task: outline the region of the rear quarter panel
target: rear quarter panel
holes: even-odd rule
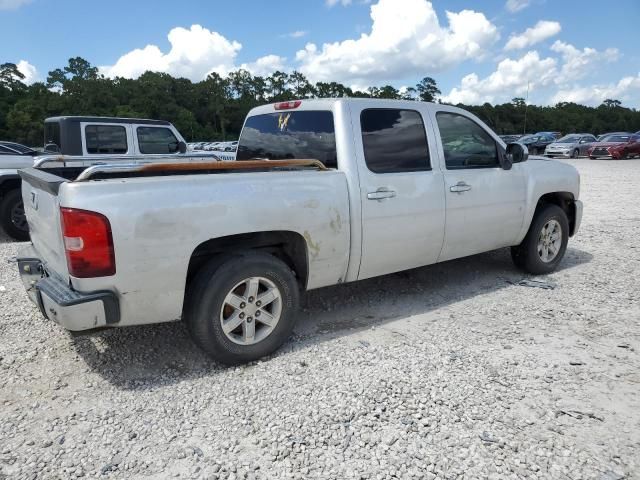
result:
[[[113,290],[118,294],[121,304],[123,324],[141,324],[175,320],[181,317],[188,265],[191,255],[198,245],[213,238],[244,233],[279,230],[296,232],[305,239],[309,266],[308,289],[342,282],[345,278],[349,256],[349,214],[347,185],[344,173],[336,171],[236,173],[217,175],[197,175],[124,179],[63,184],[60,193],[60,205],[85,209],[102,213],[110,220],[116,257],[116,276],[88,279],[70,279],[78,291]]]

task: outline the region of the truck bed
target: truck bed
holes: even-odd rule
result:
[[[268,161],[242,172],[238,167],[242,162],[230,162],[228,169],[210,165],[194,170],[194,166],[148,165],[146,171],[121,172],[95,171],[102,176],[78,181],[78,172],[67,168],[59,171],[31,169],[22,170],[24,203],[35,249],[49,270],[79,292],[111,291],[117,295],[123,318],[130,324],[156,323],[181,318],[189,262],[197,248],[212,239],[228,238],[254,232],[292,232],[300,237],[308,247],[308,289],[342,282],[346,276],[351,238],[347,183],[345,173],[334,170],[321,171],[319,166],[296,165],[288,161],[281,165]],[[59,220],[61,207],[82,209],[102,213],[111,223],[116,262],[115,276],[83,279],[71,277],[68,272]]]

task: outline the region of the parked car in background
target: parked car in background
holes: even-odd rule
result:
[[[551,144],[556,140],[554,136],[550,134],[540,134],[526,135],[518,139],[517,142],[526,145],[528,149],[530,154],[543,154],[547,145]]]
[[[556,139],[558,139],[562,137],[562,133],[561,132],[553,131],[546,131],[544,132],[538,132],[534,135],[549,135],[555,138]]]
[[[575,158],[587,155],[587,151],[590,145],[597,141],[595,136],[591,134],[569,134],[548,145],[545,150],[544,155],[550,157],[566,157]]]
[[[265,105],[250,111],[241,134],[236,161],[212,164],[147,165],[102,176],[110,171],[108,164],[80,173],[61,170],[54,175],[32,167],[21,172],[27,217],[33,231],[32,244],[18,256],[18,268],[28,294],[46,318],[74,331],[184,320],[196,344],[218,361],[232,364],[253,361],[273,352],[288,339],[295,325],[301,291],[374,277],[510,246],[515,265],[531,274],[546,274],[555,270],[564,256],[569,238],[579,230],[582,213],[577,169],[565,163],[528,156],[519,143],[506,145],[483,122],[467,111],[447,105],[409,101],[362,99],[317,99]]]
[[[5,232],[14,238],[21,239],[23,238],[22,232],[28,229],[23,206],[19,187],[20,181],[17,175],[17,169],[22,168],[31,167],[34,163],[34,159],[40,152],[33,149],[17,143],[1,141],[0,144],[0,224]]]
[[[591,145],[587,152],[590,159],[602,158],[624,159],[640,155],[640,133],[633,134],[631,133],[621,133],[606,136],[600,141]]]
[[[506,134],[504,135],[500,135],[500,137],[506,144],[515,142],[520,138],[523,136],[520,134]]]
[[[234,152],[237,150],[238,142],[239,141],[233,141],[235,142],[231,142],[226,145],[225,146],[223,151],[228,152]]]
[[[613,135],[630,135],[630,133],[628,132],[610,132],[602,134],[598,136],[597,137],[597,141],[599,142],[603,141],[604,138]]]

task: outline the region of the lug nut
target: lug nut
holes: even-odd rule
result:
[[[248,300],[249,303],[252,303],[254,301],[254,297],[249,297]]]
[[[257,307],[261,307],[262,303],[261,301],[257,301],[256,304]]]
[[[260,311],[258,311],[255,313],[255,317],[259,317],[260,315]]]
[[[252,317],[248,317],[247,319],[247,323],[251,323],[253,320],[253,318]]]
[[[246,307],[246,303],[244,302],[243,302],[240,304],[240,308],[244,309]]]
[[[243,319],[245,318],[245,314],[244,313],[240,313],[239,316],[239,318]]]

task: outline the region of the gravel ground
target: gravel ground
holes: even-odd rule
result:
[[[615,162],[580,160],[571,162],[581,169],[585,212],[582,229],[570,245],[560,271],[538,279],[555,288],[547,289],[517,285],[524,277],[512,267],[507,249],[369,281],[310,292],[294,339],[271,359],[246,366],[225,369],[208,360],[191,344],[181,323],[108,331],[92,337],[74,337],[40,317],[25,295],[13,264],[0,266],[0,478],[293,478],[305,479],[392,478],[539,478],[616,480],[640,478],[640,213],[637,188],[640,184],[640,161]],[[21,245],[0,240],[0,258],[15,256]]]

